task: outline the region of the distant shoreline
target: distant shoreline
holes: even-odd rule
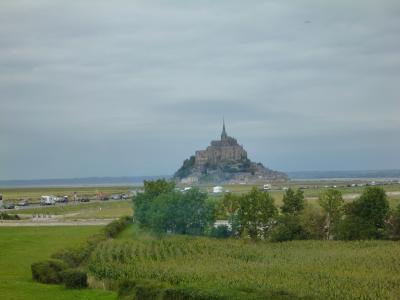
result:
[[[163,176],[143,176],[121,177],[95,177],[73,178],[44,179],[24,180],[0,180],[0,187],[44,187],[90,187],[96,186],[100,187],[111,186],[137,186],[142,185],[144,180],[153,180],[161,178],[170,178],[171,176],[167,175]]]
[[[23,180],[0,180],[0,187],[4,188],[11,187],[62,187],[76,187],[97,186],[101,187],[110,186],[138,186],[142,185],[144,180],[153,180],[161,178],[171,178],[171,175],[155,175],[153,176],[135,176],[113,177],[96,177],[74,178],[45,179]],[[375,179],[396,180],[400,179],[400,169],[394,169],[392,170],[359,170],[337,171],[302,171],[286,172],[291,180],[297,181],[302,180],[358,180]]]

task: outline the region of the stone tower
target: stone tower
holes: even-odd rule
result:
[[[228,136],[226,132],[224,118],[223,121],[223,129],[221,135],[221,140],[225,140],[229,137]]]

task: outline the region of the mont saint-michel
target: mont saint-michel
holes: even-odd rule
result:
[[[262,163],[257,163],[253,162],[248,158],[246,150],[239,144],[235,138],[228,136],[225,126],[225,122],[223,122],[223,127],[220,140],[215,140],[204,150],[197,150],[194,155],[184,161],[183,164],[174,175],[175,179],[183,183],[223,182],[244,182],[267,181],[285,181],[289,179],[286,174],[281,172],[275,171],[265,167]]]

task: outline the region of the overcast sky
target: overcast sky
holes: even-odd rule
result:
[[[251,159],[277,170],[339,170],[400,168],[400,1],[394,1],[170,1],[31,1],[1,0],[0,5],[0,179],[21,179],[172,174],[186,158],[208,145],[211,140],[219,138],[222,120],[225,116],[228,134],[237,138],[247,151]]]

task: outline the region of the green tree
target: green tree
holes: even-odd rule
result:
[[[326,217],[324,213],[322,212],[321,208],[315,205],[311,204],[306,204],[299,216],[299,221],[304,233],[303,237],[310,239],[322,239],[326,236],[325,229],[325,223]]]
[[[299,189],[298,188],[296,192],[291,188],[289,188],[285,193],[283,197],[283,206],[281,207],[282,213],[290,215],[297,215],[304,207],[304,195],[303,191]]]
[[[164,193],[167,193],[173,191],[175,187],[175,183],[168,181],[164,179],[160,179],[153,181],[144,181],[144,193],[140,193],[135,197],[133,198],[134,216],[135,220],[143,227],[149,226],[149,211],[153,200],[158,196]]]
[[[274,218],[277,214],[277,210],[274,204],[274,200],[270,194],[259,190],[254,187],[249,193],[241,196],[239,200],[239,204],[237,212],[237,220],[239,233],[241,236],[245,232],[254,240],[260,238],[260,237],[267,238],[268,234],[271,229]]]
[[[222,202],[223,207],[224,211],[228,217],[234,215],[237,210],[239,206],[239,204],[240,196],[234,194],[228,193],[224,195]]]
[[[342,195],[340,191],[335,189],[329,189],[319,195],[319,204],[323,209],[326,215],[325,221],[326,233],[326,239],[330,239],[334,237],[334,234],[340,221],[342,214],[342,210],[344,202]]]
[[[340,238],[353,240],[356,239],[362,239],[383,238],[384,234],[385,222],[387,219],[389,211],[389,205],[385,191],[379,187],[368,187],[363,192],[360,198],[351,203],[345,205],[345,218],[340,227]]]
[[[211,202],[208,201],[206,193],[202,193],[197,189],[192,189],[184,193],[177,191],[172,191],[158,195],[152,202],[148,213],[149,227],[154,231],[158,233],[168,233],[166,232],[181,234],[185,234],[200,235],[204,233],[206,228],[210,226],[215,221],[214,216],[214,208]]]
[[[387,225],[387,229],[389,238],[396,240],[400,240],[400,203],[396,208],[391,211],[389,221]]]

